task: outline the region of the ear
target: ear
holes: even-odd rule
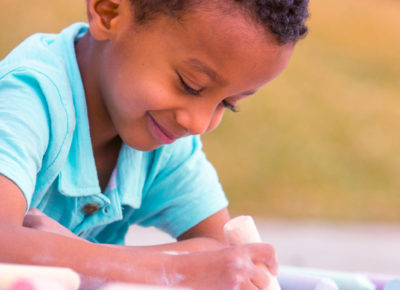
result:
[[[90,28],[90,32],[95,39],[102,41],[109,39],[115,30],[116,25],[117,26],[121,10],[121,0],[87,0],[87,11]]]

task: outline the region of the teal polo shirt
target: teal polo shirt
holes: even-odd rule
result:
[[[199,136],[189,136],[150,152],[142,152],[123,144],[115,168],[105,191],[101,193],[92,148],[84,90],[74,50],[74,42],[84,35],[88,29],[87,23],[76,23],[57,34],[35,34],[22,43],[0,62],[0,173],[13,181],[22,190],[29,208],[36,207],[81,237],[94,242],[122,244],[129,226],[133,224],[156,227],[168,233],[175,238],[206,218],[227,206],[227,201],[215,171],[203,152]]]

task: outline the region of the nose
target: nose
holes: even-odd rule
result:
[[[223,110],[219,110],[214,107],[209,108],[197,108],[183,109],[177,112],[176,117],[177,122],[191,135],[199,135],[210,131],[216,128],[219,124],[222,118]]]

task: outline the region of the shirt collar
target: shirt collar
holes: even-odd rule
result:
[[[76,39],[80,37],[86,32],[88,28],[86,24],[79,23],[71,26],[64,31],[64,41],[66,70],[68,75],[75,109],[76,124],[69,153],[66,161],[60,173],[58,187],[60,192],[65,195],[74,197],[96,195],[102,195],[97,174],[90,133],[86,102],[84,89],[76,57],[74,45]],[[134,149],[123,143],[118,159],[117,170],[111,177],[106,192],[110,192],[110,194],[118,194],[123,205],[127,205],[133,208],[139,208],[141,204],[143,185],[143,172],[141,172],[141,163],[145,154],[149,154],[149,152],[142,152]]]
[[[119,157],[116,178],[116,183],[121,200],[121,204],[127,205],[133,208],[139,208],[141,205],[145,176],[146,172],[143,172],[142,168],[143,164],[143,160],[146,154],[151,154],[148,152],[142,152],[134,149],[123,143]]]
[[[75,126],[70,150],[66,161],[61,171],[59,181],[59,189],[63,194],[71,196],[86,196],[101,193],[92,149],[84,89],[78,65],[74,47],[75,41],[87,31],[87,25],[75,24],[62,31],[60,37],[62,40],[64,54],[63,56],[70,85],[75,111]]]

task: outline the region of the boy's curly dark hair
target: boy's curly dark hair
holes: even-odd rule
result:
[[[279,44],[283,45],[289,43],[293,43],[302,38],[307,34],[308,29],[304,22],[309,17],[308,8],[308,4],[309,0],[219,0],[208,0],[213,2],[213,4],[218,6],[218,2],[222,1],[220,5],[226,7],[229,1],[237,4],[243,7],[244,11],[248,12],[251,17],[275,36]],[[135,9],[135,17],[137,22],[142,23],[150,19],[155,17],[155,15],[160,13],[176,17],[189,8],[201,4],[202,0],[130,0]]]

